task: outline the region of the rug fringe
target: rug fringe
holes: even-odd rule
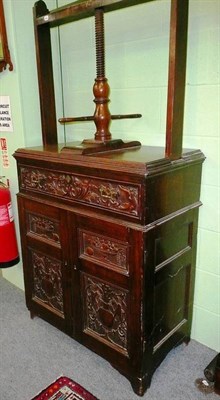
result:
[[[47,383],[45,387],[51,386],[50,385],[55,383],[58,379],[65,377],[64,375],[61,375],[57,377],[54,381],[49,383],[47,386]],[[42,389],[44,390],[41,390],[36,394],[34,398],[30,399],[32,400],[36,399],[41,393],[44,393],[42,392],[46,389]]]

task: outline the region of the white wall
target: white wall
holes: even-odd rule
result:
[[[187,78],[186,106],[184,132],[184,142],[186,146],[198,147],[203,150],[207,158],[204,164],[202,180],[201,199],[203,206],[200,210],[198,250],[194,307],[193,335],[198,341],[216,349],[220,352],[220,85],[220,0],[207,1],[201,0],[190,1],[189,38],[189,44]]]

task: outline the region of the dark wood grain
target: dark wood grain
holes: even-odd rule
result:
[[[90,143],[70,143],[65,150],[62,144],[57,144],[55,105],[49,27],[93,15],[95,7],[104,7],[104,12],[139,4],[146,1],[103,0],[78,1],[62,8],[49,12],[42,0],[35,4],[35,31],[41,105],[43,146],[17,150],[14,155],[17,162],[19,185],[18,203],[24,272],[26,303],[32,317],[38,315],[110,362],[118,371],[129,379],[135,393],[142,396],[149,386],[155,370],[173,347],[190,339],[193,303],[198,222],[198,212],[200,205],[201,172],[204,155],[200,150],[182,150],[182,134],[185,75],[187,20],[188,1],[172,0],[171,8],[170,64],[169,69],[166,155],[164,148],[143,146],[128,149],[106,146],[105,152],[89,153]]]
[[[113,11],[136,5],[156,0],[84,0],[80,0],[62,7],[52,10],[45,16],[39,15],[37,19],[37,24],[40,25],[49,23],[51,27],[57,26],[68,22],[72,22],[93,16],[96,8],[103,8],[105,12]]]
[[[36,54],[38,77],[39,90],[40,102],[41,118],[42,130],[42,139],[44,145],[57,144],[57,136],[56,113],[55,103],[54,84],[53,76],[52,57],[51,44],[50,29],[48,25],[41,26],[39,30],[36,23],[36,18],[40,15],[44,15],[48,13],[48,9],[43,1],[38,1],[33,9],[34,17],[35,44],[36,46]]]
[[[188,0],[172,0],[171,5],[170,37],[169,64],[168,91],[167,114],[166,139],[166,156],[172,159],[177,159],[181,157],[182,151],[183,122],[184,114],[185,84],[186,65],[187,43],[188,12]]]
[[[73,153],[61,159],[59,151],[48,151],[42,148],[16,151],[15,155],[18,164],[19,186],[19,209],[27,305],[32,315],[37,314],[104,358],[129,379],[135,392],[139,395],[143,395],[150,383],[153,372],[171,349],[179,343],[189,340],[192,318],[198,215],[202,163],[205,158],[201,152],[188,152],[181,161],[167,164],[167,160],[147,161],[149,148],[143,146],[139,151],[147,160],[136,162],[136,149],[117,156],[117,168],[114,161],[115,153],[109,155],[110,160],[103,155],[92,157]],[[52,288],[50,279],[59,280]],[[43,288],[39,289],[40,281]]]

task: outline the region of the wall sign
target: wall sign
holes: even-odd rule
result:
[[[2,157],[2,164],[3,168],[8,168],[9,166],[9,160],[8,149],[7,142],[6,138],[0,138],[0,153]]]
[[[13,128],[11,114],[10,100],[9,96],[0,96],[0,132],[13,132]]]

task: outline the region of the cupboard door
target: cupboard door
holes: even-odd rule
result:
[[[65,237],[67,232],[62,228],[66,225],[65,216],[58,208],[36,201],[19,198],[19,209],[23,254],[23,258],[26,299],[27,305],[32,315],[37,314],[61,329],[68,332],[70,326],[71,312],[70,289],[69,285],[68,254]]]
[[[126,364],[134,352],[138,353],[139,339],[135,339],[137,345],[132,349],[133,337],[137,338],[140,331],[140,320],[137,316],[140,311],[137,289],[138,275],[135,270],[141,265],[134,249],[135,244],[134,233],[131,229],[122,224],[107,221],[103,219],[75,215],[69,219],[71,226],[69,232],[72,232],[70,236],[70,243],[76,243],[72,247],[74,263],[74,274],[75,294],[78,293],[78,304],[75,303],[78,322],[75,333],[77,339],[84,344],[113,363],[117,362],[121,367]]]

